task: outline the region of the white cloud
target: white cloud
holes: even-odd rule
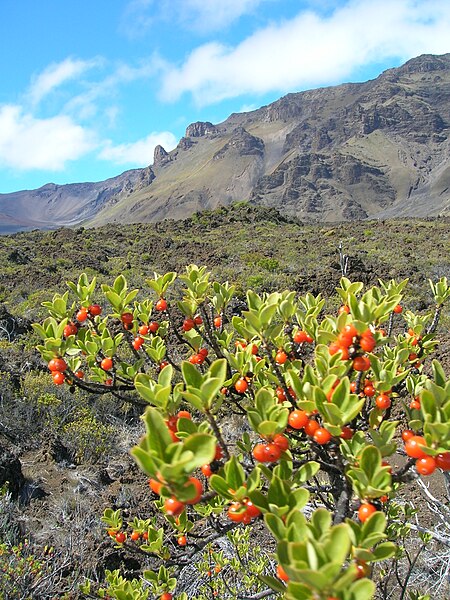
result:
[[[185,0],[180,2],[178,11],[182,20],[186,22],[196,29],[201,30],[218,30],[229,25],[244,15],[253,12],[263,0]]]
[[[73,122],[69,116],[60,115],[45,119],[39,119],[28,113],[25,113],[21,107],[14,105],[2,105],[0,109],[0,166],[5,166],[20,170],[34,170],[38,169],[53,170],[63,170],[67,161],[78,159],[94,147],[95,143],[92,134],[87,130]]]
[[[152,132],[147,137],[132,143],[115,145],[109,140],[99,155],[99,158],[113,162],[119,165],[129,164],[138,167],[147,166],[153,162],[153,158],[154,150],[157,145],[161,145],[168,151],[174,148],[177,144],[177,140],[171,132],[165,131],[161,132]]]
[[[235,47],[228,47],[218,43],[208,43],[196,48],[180,67],[170,66],[164,73],[161,96],[165,100],[175,101],[184,93],[191,93],[199,106],[244,94],[261,94],[271,91],[287,91],[337,82],[350,76],[358,67],[392,58],[403,60],[424,53],[446,53],[449,49],[450,3],[439,0],[351,0],[327,15],[318,14],[310,10],[301,12],[293,19],[269,26],[256,32]]]
[[[152,0],[131,0],[125,9],[122,21],[122,29],[127,36],[138,37],[143,35],[159,21],[177,22],[189,29],[208,33],[227,27],[244,15],[254,12],[261,3],[275,0],[160,0],[156,2]]]
[[[29,93],[29,97],[32,104],[37,104],[47,95],[56,88],[60,86],[69,80],[79,77],[82,73],[90,69],[99,65],[100,59],[93,59],[85,61],[68,57],[62,62],[50,64],[44,71],[34,78],[30,87]]]
[[[100,108],[99,99],[106,99],[110,100],[117,95],[121,85],[131,83],[140,79],[149,79],[162,69],[167,67],[167,63],[154,53],[149,59],[143,60],[136,66],[129,65],[125,63],[120,63],[115,65],[111,73],[101,80],[87,83],[83,92],[74,96],[64,105],[64,111],[75,114],[81,119],[92,119],[98,112]]]

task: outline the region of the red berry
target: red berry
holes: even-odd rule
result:
[[[63,358],[54,358],[49,361],[48,366],[49,370],[53,372],[62,372],[66,370],[67,369],[67,365]]]
[[[403,309],[403,307],[399,304],[398,304],[394,307],[393,312],[397,314],[398,314],[402,313]]]
[[[139,327],[138,332],[140,335],[144,336],[148,334],[150,330],[149,325],[144,324]]]
[[[370,568],[365,561],[358,561],[357,560],[356,565],[357,570],[356,579],[360,579],[366,577],[370,574]]]
[[[370,361],[368,357],[364,356],[357,356],[353,361],[353,369],[356,371],[366,371],[370,369]]]
[[[300,429],[304,428],[307,424],[309,420],[308,415],[305,411],[301,410],[294,410],[289,414],[288,421],[289,425],[294,429]]]
[[[130,536],[131,540],[136,541],[138,541],[140,538],[140,533],[136,531],[133,531]]]
[[[130,312],[126,312],[121,315],[121,320],[123,324],[130,325],[133,321],[134,318],[132,313]]]
[[[113,366],[113,362],[111,358],[109,357],[107,357],[102,360],[100,365],[103,370],[106,371],[110,371]]]
[[[421,436],[414,435],[408,439],[405,443],[405,451],[408,456],[415,458],[422,458],[427,456],[425,452],[419,446],[426,446],[426,440]]]
[[[276,574],[279,579],[283,581],[288,582],[289,581],[289,577],[281,565],[278,564],[276,568]]]
[[[177,538],[177,544],[180,546],[186,546],[187,542],[187,539],[185,535],[182,535]]]
[[[312,436],[310,437],[314,436],[314,434],[320,427],[319,423],[313,419],[308,419],[308,421],[305,426],[304,429],[307,435]]]
[[[116,541],[116,542],[121,544],[125,542],[126,538],[126,534],[123,532],[118,532],[115,537]]]
[[[447,452],[439,454],[435,457],[437,467],[445,471],[449,471],[450,469],[450,452]]]
[[[246,510],[246,514],[252,519],[253,519],[261,515],[261,511],[253,504],[251,500],[247,499],[244,502]]]
[[[307,332],[306,332],[302,330],[298,330],[294,335],[293,338],[294,342],[299,344],[307,341],[308,336]]]
[[[76,317],[79,322],[82,322],[86,321],[88,314],[87,309],[85,308],[81,308],[77,313]]]
[[[376,345],[376,341],[371,330],[367,329],[362,335],[360,339],[360,346],[362,350],[366,352],[370,352],[374,349]]]
[[[403,441],[405,442],[409,439],[414,436],[414,432],[411,430],[407,430],[404,430],[401,435]]]
[[[275,358],[276,363],[279,364],[284,364],[288,358],[286,352],[282,351],[284,350],[279,350],[276,355]]]
[[[244,507],[241,503],[237,502],[235,502],[230,505],[227,512],[227,515],[230,520],[234,522],[242,522],[244,518],[245,512],[246,512]]]
[[[381,410],[387,410],[391,405],[391,401],[388,395],[386,394],[380,394],[376,399],[376,406]]]
[[[133,347],[136,351],[140,349],[144,342],[145,341],[143,337],[139,336],[137,336],[133,341],[132,346],[133,344]]]
[[[63,336],[66,338],[67,338],[72,335],[76,335],[78,331],[78,328],[72,323],[68,323],[64,328],[63,332]]]
[[[435,457],[427,456],[417,459],[416,464],[416,469],[419,474],[426,476],[432,474],[435,470],[437,466]]]
[[[373,386],[371,385],[366,385],[364,388],[364,395],[368,397],[373,397],[375,394],[375,390]]]
[[[218,316],[214,318],[214,325],[216,329],[220,329],[222,325],[222,320],[221,316]]]
[[[358,331],[357,330],[353,324],[349,324],[343,327],[343,329],[339,335],[338,338],[342,343],[348,347],[348,346],[352,344],[354,338],[358,335]]]
[[[189,484],[193,484],[196,490],[196,494],[195,497],[190,500],[185,501],[185,504],[193,505],[196,504],[200,501],[203,494],[203,486],[200,480],[194,477],[190,477],[188,482]]]
[[[279,447],[282,451],[286,451],[289,447],[289,440],[285,435],[281,434],[276,434],[273,438],[273,443]]]
[[[317,428],[313,435],[313,438],[318,444],[323,445],[327,444],[331,439],[331,433],[323,427],[318,427],[320,428]]]
[[[354,433],[354,431],[348,426],[343,426],[342,429],[340,436],[343,439],[347,440],[352,438]]]
[[[148,326],[151,333],[155,333],[158,331],[159,327],[159,323],[156,321],[151,321]]]
[[[93,316],[97,316],[101,314],[102,310],[102,308],[100,305],[96,304],[91,304],[88,309],[89,313]]]
[[[167,310],[167,306],[168,308],[167,302],[164,298],[160,298],[156,303],[155,308],[157,311],[162,312]]]
[[[358,511],[358,517],[361,522],[365,522],[375,511],[376,513],[376,508],[373,504],[367,503],[362,503],[359,508]]]
[[[54,371],[52,374],[52,378],[55,385],[62,385],[65,381],[65,374],[59,371]]]
[[[168,592],[164,592],[160,597],[160,600],[171,600],[173,599],[173,595],[172,594]]]
[[[248,388],[248,383],[247,381],[243,376],[236,381],[235,386],[234,386],[237,392],[243,394]]]
[[[275,391],[279,402],[282,402],[286,400],[286,395],[282,387],[278,386]]]
[[[150,478],[148,482],[150,488],[155,494],[160,495],[162,486],[162,483],[152,478]]]
[[[184,320],[182,327],[183,331],[187,332],[194,328],[195,327],[195,323],[193,319],[189,318],[188,318]]]
[[[206,464],[201,467],[201,471],[203,475],[207,478],[211,477],[212,473],[211,466],[208,464]]]
[[[167,515],[175,517],[179,516],[183,512],[185,508],[185,503],[178,501],[175,497],[171,497],[166,499],[164,503],[164,508]]]
[[[259,462],[274,462],[280,458],[282,450],[274,443],[270,443],[264,444],[260,443],[255,446],[253,450],[253,455],[255,459]]]

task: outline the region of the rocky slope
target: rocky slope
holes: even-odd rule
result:
[[[153,169],[149,168],[127,171],[116,177],[98,183],[80,183],[61,185],[50,183],[36,190],[28,190],[5,194],[0,194],[0,235],[26,229],[53,229],[58,227],[75,225],[96,215],[107,203],[111,206],[118,201],[127,197],[138,190],[149,186],[154,178]]]
[[[323,221],[404,216],[434,216],[450,213],[450,174],[449,143],[450,111],[450,53],[442,56],[423,55],[398,68],[386,71],[374,80],[290,94],[273,103],[252,112],[233,114],[224,122],[216,125],[208,122],[191,124],[175,150],[168,152],[157,146],[153,167],[138,185],[131,184],[124,192],[107,194],[108,182],[103,182],[104,190],[100,200],[81,196],[76,205],[71,200],[71,209],[57,210],[60,201],[54,194],[47,203],[51,217],[46,224],[52,226],[83,221],[90,225],[118,222],[158,221],[167,218],[182,218],[196,211],[245,199],[257,204],[276,207],[285,213],[307,220]],[[35,192],[21,192],[22,208],[49,186]],[[0,198],[0,213],[5,211],[12,194]],[[65,198],[70,186],[55,189]],[[23,209],[15,213],[19,223]]]

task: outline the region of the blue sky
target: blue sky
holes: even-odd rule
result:
[[[47,182],[64,183],[102,180],[132,168],[150,165],[156,143],[169,150],[175,146],[189,123],[200,120],[218,123],[234,112],[250,110],[273,101],[286,93],[350,81],[364,81],[421,53],[443,54],[450,51],[450,0],[50,0],[0,0],[0,193],[39,187]]]

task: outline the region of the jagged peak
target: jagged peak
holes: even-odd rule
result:
[[[200,137],[217,134],[217,127],[210,122],[205,122],[199,121],[189,125],[186,130],[186,137]]]

